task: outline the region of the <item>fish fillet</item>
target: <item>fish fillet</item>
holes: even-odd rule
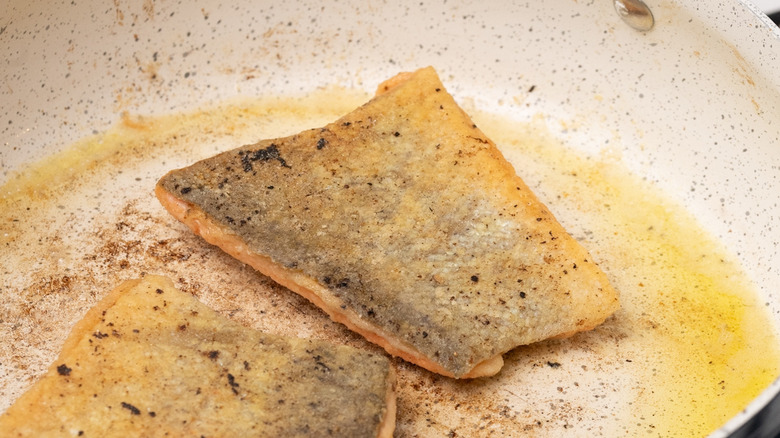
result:
[[[167,278],[147,275],[144,279],[127,281],[108,294],[74,327],[59,357],[44,376],[0,417],[0,437],[82,436],[86,437],[169,436],[257,436],[274,437],[321,436],[356,437],[378,436],[391,437],[395,426],[394,374],[386,357],[345,346],[336,346],[325,342],[268,335],[246,328],[219,315],[190,295],[177,290]]]
[[[166,174],[155,189],[164,208],[206,240],[313,302],[335,319],[390,352],[439,374],[459,378],[497,374],[503,364],[502,354],[518,346],[595,328],[619,307],[617,294],[587,251],[569,235],[517,175],[495,146],[473,123],[445,89],[433,68],[429,67],[410,73],[403,73],[379,86],[377,97],[325,127],[308,130],[289,137],[265,140],[231,150]]]

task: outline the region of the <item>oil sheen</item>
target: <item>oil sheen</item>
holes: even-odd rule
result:
[[[620,293],[621,309],[602,326],[588,333],[520,348],[507,354],[505,370],[493,378],[459,382],[431,375],[399,360],[394,362],[399,373],[398,434],[403,435],[468,436],[519,433],[536,436],[701,436],[713,431],[745,407],[780,374],[777,331],[764,304],[734,258],[684,210],[608,156],[586,156],[548,133],[541,121],[518,123],[494,114],[474,112],[474,119],[568,231],[590,251]],[[364,93],[330,88],[299,97],[271,97],[229,102],[192,112],[153,117],[127,116],[106,132],[81,141],[13,176],[0,190],[4,276],[8,278],[0,299],[14,300],[10,294],[34,296],[31,286],[56,276],[56,270],[67,271],[71,282],[93,280],[107,273],[89,270],[99,256],[85,257],[97,244],[94,237],[110,233],[68,232],[75,220],[86,228],[108,225],[106,229],[124,233],[140,229],[154,217],[169,220],[152,195],[155,181],[167,171],[259,139],[283,136],[329,123],[369,99]],[[255,295],[257,303],[248,306],[243,298],[210,297],[209,290],[218,290],[223,276],[239,278],[243,272],[212,255],[219,250],[204,246],[164,267],[150,250],[125,265],[127,272],[158,272],[180,268],[179,276],[204,284],[201,300],[221,309],[258,308],[256,314],[237,313],[246,325],[361,345],[362,341],[326,323],[327,319],[315,310],[302,312],[291,293],[292,310],[286,315],[282,303]],[[45,298],[27,306],[24,314],[8,306],[0,316],[19,330],[35,331],[35,324],[45,324],[52,337],[20,345],[17,332],[0,331],[0,344],[18,346],[0,348],[0,361],[4,368],[2,410],[24,389],[24,383],[49,364],[75,316],[99,296],[82,291],[70,291],[78,306],[65,300],[48,310]],[[186,231],[172,226],[136,233],[159,242]],[[130,210],[145,212],[137,224],[127,217]],[[39,311],[47,317],[32,318]],[[58,314],[68,322],[57,323]]]

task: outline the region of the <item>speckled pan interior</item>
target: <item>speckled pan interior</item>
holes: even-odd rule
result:
[[[232,97],[305,92],[334,84],[373,91],[376,84],[398,72],[434,64],[453,95],[473,97],[475,108],[501,113],[521,121],[542,117],[552,133],[586,152],[616,154],[629,169],[656,184],[673,199],[681,203],[741,259],[780,326],[780,225],[780,31],[751,6],[737,1],[648,1],[656,17],[656,28],[644,34],[633,30],[619,20],[610,1],[500,2],[445,1],[235,2],[203,1],[9,1],[0,16],[0,183],[16,168],[60,150],[76,140],[112,126],[124,111],[136,114],[162,114],[190,109]],[[777,384],[727,427],[734,428],[779,390]]]

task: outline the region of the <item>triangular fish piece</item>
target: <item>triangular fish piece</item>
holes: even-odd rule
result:
[[[262,141],[232,150],[168,174],[158,183],[156,194],[168,211],[208,241],[318,305],[332,317],[394,354],[438,373],[459,378],[496,374],[503,364],[501,354],[517,346],[594,328],[618,308],[618,295],[586,250],[571,237],[522,181],[492,142],[481,132],[447,92],[432,67],[400,75],[380,86],[378,96],[330,125],[288,137]]]
[[[312,436],[391,437],[395,423],[394,375],[388,358],[346,346],[338,346],[325,342],[270,335],[246,328],[219,315],[190,295],[177,290],[168,278],[147,276],[140,280],[127,281],[107,295],[74,327],[59,357],[45,374],[0,417],[0,436],[82,436],[86,437],[171,436],[257,436],[280,437]]]

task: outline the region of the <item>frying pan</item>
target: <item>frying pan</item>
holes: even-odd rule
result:
[[[736,258],[755,284],[757,303],[765,307],[776,329],[780,324],[780,268],[780,202],[780,31],[750,3],[734,0],[711,3],[664,0],[648,2],[656,21],[651,31],[639,32],[622,22],[610,0],[542,2],[388,1],[294,2],[17,1],[11,0],[0,15],[0,51],[3,61],[0,88],[0,182],[8,183],[2,196],[19,196],[17,182],[33,175],[39,187],[57,184],[96,170],[85,163],[102,150],[94,147],[116,123],[143,126],[143,119],[190,111],[249,96],[300,96],[334,86],[369,94],[379,82],[399,72],[434,64],[451,93],[470,110],[498,115],[520,123],[532,122],[579,153],[597,156],[606,154],[687,211]],[[183,241],[195,252],[166,250],[171,259],[131,260],[132,244],[117,245],[105,226],[143,239],[144,224],[160,225],[173,243],[183,231],[155,215],[164,213],[121,202],[133,189],[149,195],[158,174],[122,172],[119,165],[96,187],[60,192],[55,198],[29,189],[27,195],[52,207],[38,212],[12,211],[21,204],[4,204],[9,222],[0,225],[4,255],[0,256],[2,307],[0,408],[5,409],[54,358],[71,325],[116,281],[127,275],[168,269],[180,285],[223,313],[263,330],[274,326],[247,315],[263,305],[279,309],[277,316],[290,317],[291,335],[327,337],[362,346],[362,341],[329,324],[312,306],[277,289],[272,300],[252,305],[246,288],[275,289],[273,284],[193,239]],[[446,399],[432,397],[438,391],[471,391],[473,406],[465,406],[459,421],[473,422],[472,436],[511,434],[495,405],[480,402],[479,382],[457,387],[432,375],[408,373],[422,380],[405,386],[407,396],[420,388],[419,399],[407,398],[397,434],[404,436],[442,436]],[[780,430],[777,380],[711,436],[772,436]],[[597,414],[590,429],[531,427],[529,435],[602,435]],[[242,281],[190,275],[205,265],[225,265]],[[28,166],[49,157],[72,159],[62,172],[46,173],[47,167]],[[103,258],[80,258],[86,242],[103,247]],[[206,155],[252,138],[235,138],[200,152]],[[511,389],[531,406],[538,402],[519,385]],[[111,214],[118,208],[134,221],[123,222]],[[46,226],[74,230],[73,235],[58,235]],[[154,169],[175,167],[176,162],[156,163]],[[159,155],[152,146],[147,151],[152,162]],[[112,263],[125,257],[128,265]]]

